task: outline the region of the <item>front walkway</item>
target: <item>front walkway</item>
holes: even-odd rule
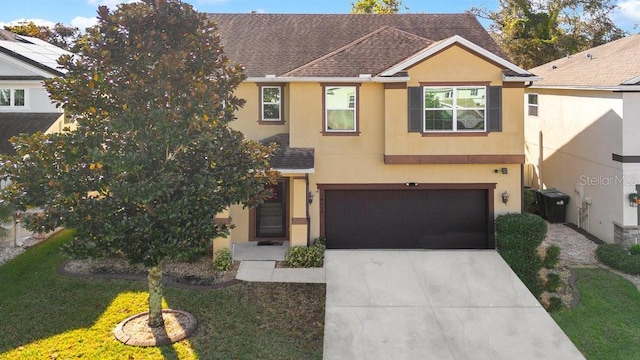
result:
[[[242,261],[236,275],[236,279],[247,281],[268,282],[281,282],[304,283],[325,283],[325,268],[276,268],[276,261]]]

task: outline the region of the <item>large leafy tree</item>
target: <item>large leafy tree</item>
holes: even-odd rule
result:
[[[53,28],[46,26],[41,26],[37,25],[32,21],[12,25],[8,25],[3,28],[16,34],[38,38],[69,51],[75,52],[79,49],[75,45],[76,43],[81,37],[79,29],[75,27],[65,25],[61,23],[56,23]]]
[[[359,13],[372,14],[370,13],[380,14],[397,13],[402,5],[402,0],[359,0],[354,3],[351,3],[352,8],[351,13]]]
[[[98,11],[99,25],[90,29],[80,58],[64,57],[59,62],[68,71],[66,76],[47,81],[46,86],[51,95],[79,125],[76,131],[47,135],[39,134],[14,140],[18,155],[4,158],[1,176],[10,177],[13,182],[0,196],[24,208],[28,205],[40,206],[44,211],[43,216],[30,218],[29,227],[43,231],[62,226],[75,229],[75,239],[63,250],[74,257],[123,256],[132,263],[145,265],[149,273],[149,326],[164,326],[161,307],[163,267],[167,259],[185,259],[205,252],[212,238],[226,235],[229,227],[214,222],[215,214],[235,203],[250,205],[258,203],[266,196],[265,185],[273,182],[276,174],[269,169],[268,158],[273,149],[245,139],[241,133],[229,127],[235,111],[244,102],[233,95],[243,76],[240,65],[232,66],[223,51],[214,23],[179,0],[143,0],[136,3],[120,5],[114,12],[102,6]]]
[[[531,68],[564,56],[606,43],[624,36],[624,31],[617,27],[611,17],[613,11],[616,7],[614,0],[500,0],[498,10],[489,12],[486,8],[474,8],[470,10],[477,15],[492,20],[489,30],[499,44],[506,53],[515,63],[524,68]]]

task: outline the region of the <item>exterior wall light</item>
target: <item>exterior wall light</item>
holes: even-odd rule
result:
[[[509,194],[507,191],[504,191],[501,196],[502,198],[502,202],[506,205],[508,203],[510,195]]]
[[[639,193],[632,193],[628,195],[629,202],[631,207],[637,207],[639,200],[640,202],[640,196],[637,194]]]
[[[314,195],[310,190],[307,195],[307,200],[309,204],[312,204],[313,200],[315,195]]]

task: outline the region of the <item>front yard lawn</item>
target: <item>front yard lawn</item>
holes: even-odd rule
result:
[[[27,251],[0,268],[0,359],[82,358],[109,359],[322,359],[325,286],[321,284],[244,283],[217,290],[186,290],[167,287],[165,291],[165,306],[187,311],[195,315],[198,321],[198,329],[190,338],[169,346],[154,348],[142,348],[126,346],[114,339],[112,331],[116,324],[127,317],[147,310],[146,283],[115,280],[82,280],[59,275],[55,270],[64,258],[59,253],[60,244],[69,240],[70,232],[63,233]]]
[[[637,338],[640,333],[640,292],[632,283],[621,277],[603,269],[580,268],[575,270],[578,276],[577,285],[582,299],[576,309],[563,311],[552,315],[555,320],[588,360],[607,360],[638,359],[640,352],[640,343]]]

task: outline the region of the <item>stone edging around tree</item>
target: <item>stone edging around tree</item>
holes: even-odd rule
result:
[[[153,328],[148,326],[149,312],[136,314],[124,320],[118,324],[114,330],[114,337],[125,345],[147,347],[168,345],[182,340],[188,337],[194,332],[197,327],[197,320],[193,315],[185,311],[170,309],[163,309],[162,313],[165,323],[164,327]]]

